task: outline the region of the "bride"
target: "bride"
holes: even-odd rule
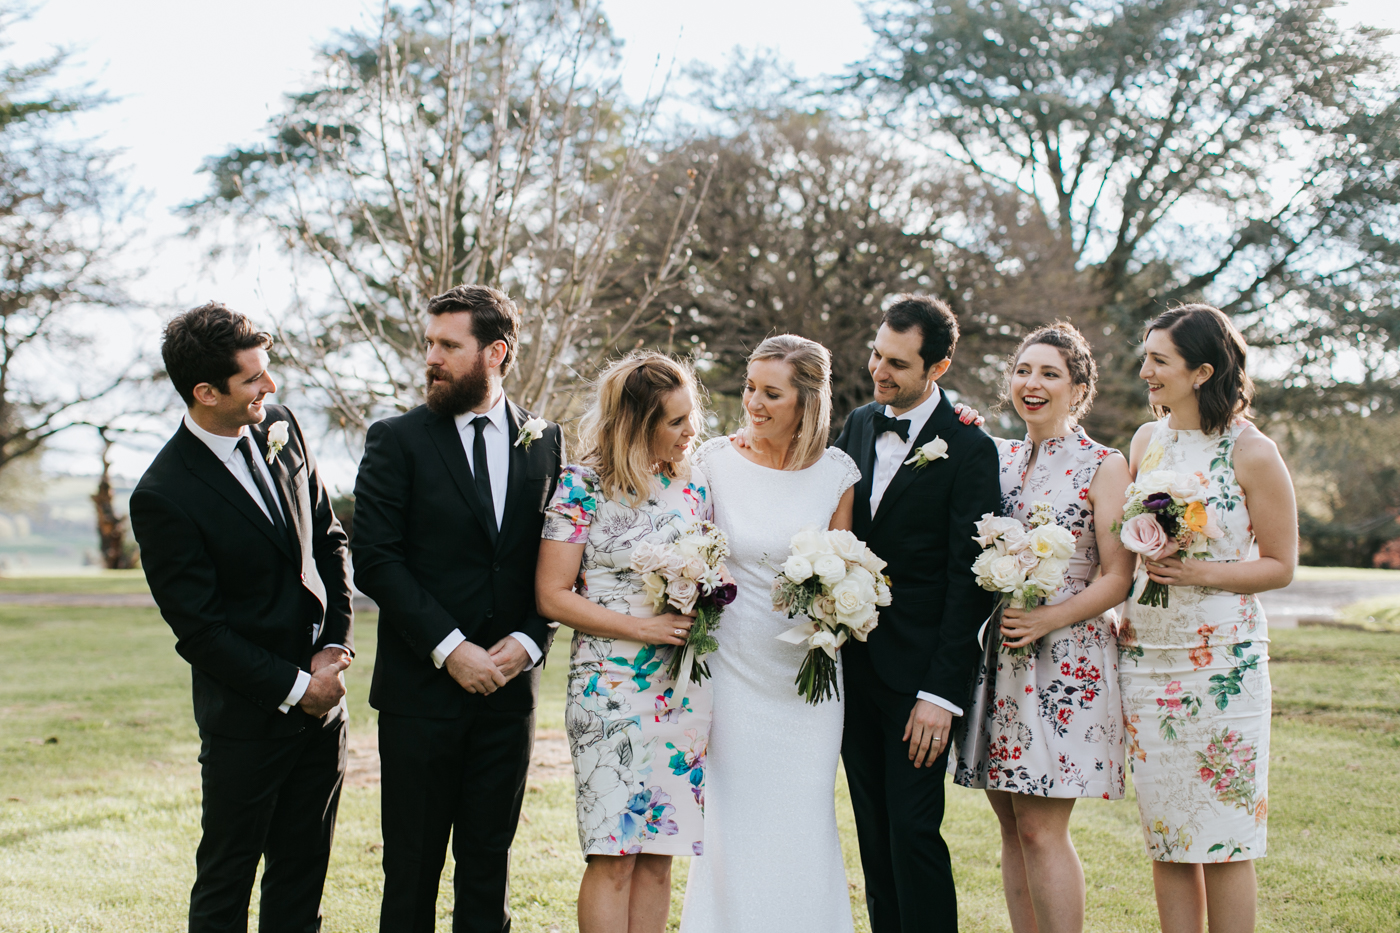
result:
[[[846,933],[854,928],[835,816],[834,789],[842,736],[843,704],[839,698],[808,706],[793,682],[807,648],[778,641],[776,637],[795,623],[771,609],[770,590],[776,567],[787,557],[791,536],[810,523],[850,530],[858,467],[843,451],[826,447],[830,418],[830,353],[820,344],[791,334],[765,339],[749,357],[743,400],[747,418],[743,447],[723,436],[703,444],[694,456],[713,492],[717,523],[730,539],[729,570],[738,584],[738,598],[724,613],[717,652],[711,657],[713,717],[706,771],[704,855],[692,860],[682,920],[682,933],[782,932]]]

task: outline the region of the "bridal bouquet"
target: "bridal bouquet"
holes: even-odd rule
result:
[[[813,705],[835,694],[838,698],[836,651],[851,637],[863,642],[878,623],[878,607],[891,605],[890,582],[882,573],[886,564],[850,531],[824,530],[809,525],[791,538],[790,551],[772,586],[773,610],[785,613],[790,619],[803,614],[808,620],[777,636],[781,641],[809,648],[796,677],[797,692]]]
[[[1076,545],[1072,533],[1055,522],[1053,508],[1047,503],[1041,502],[1031,506],[1028,529],[1015,517],[998,517],[986,512],[976,524],[977,533],[974,538],[984,549],[971,567],[982,589],[1001,594],[992,616],[1009,603],[1028,610],[1038,606],[1042,597],[1051,595],[1062,586]],[[1035,649],[1032,643],[1016,648],[1002,648],[1006,653],[1017,657],[1029,654]]]
[[[1206,554],[1210,540],[1220,538],[1221,532],[1213,514],[1205,501],[1208,490],[1204,479],[1198,475],[1158,469],[1148,473],[1127,488],[1127,499],[1122,520],[1115,528],[1126,548],[1151,560],[1159,560],[1179,552],[1189,555]],[[1139,600],[1139,604],[1167,608],[1169,603],[1169,587],[1149,579]]]
[[[723,608],[733,601],[737,592],[736,585],[723,579],[727,574],[723,561],[730,553],[724,532],[711,522],[698,522],[691,525],[675,542],[660,544],[643,541],[634,546],[631,568],[642,575],[644,592],[654,612],[661,613],[669,606],[683,614],[696,613],[683,651],[674,652],[665,672],[678,683],[674,702],[679,702],[689,681],[699,683],[710,675],[703,657],[719,648],[715,635]]]

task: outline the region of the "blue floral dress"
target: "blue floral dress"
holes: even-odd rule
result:
[[[579,834],[584,855],[701,855],[703,848],[704,775],[711,719],[710,683],[690,684],[678,708],[671,708],[675,684],[663,671],[676,647],[592,636],[576,630],[572,641],[565,719],[575,772]],[[543,539],[585,544],[576,592],[609,609],[640,618],[654,614],[643,592],[640,576],[631,569],[632,551],[639,542],[674,542],[693,522],[712,519],[713,510],[705,480],[696,469],[686,481],[657,475],[652,495],[637,507],[604,498],[596,474],[586,466],[566,466],[546,511]]]
[[[1034,652],[1018,657],[1000,651],[995,620],[988,628],[987,645],[974,688],[973,707],[956,728],[955,782],[963,786],[1050,797],[1120,799],[1125,791],[1124,742],[1118,681],[1117,616],[1111,609],[1103,615],[1077,622],[1047,634],[1036,643]],[[1064,583],[1046,602],[1058,604],[1085,590],[1097,574],[1099,563],[1094,516],[1087,499],[1099,465],[1117,451],[1094,442],[1078,427],[1070,435],[1045,440],[1033,470],[1026,472],[1033,446],[1029,441],[998,440],[1003,514],[1028,523],[1033,505],[1046,502],[1053,507],[1057,523],[1070,531],[1077,542]]]

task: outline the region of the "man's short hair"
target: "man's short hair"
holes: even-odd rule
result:
[[[927,295],[906,294],[897,296],[894,304],[885,312],[882,323],[898,333],[906,333],[911,327],[919,327],[922,339],[920,353],[926,371],[933,365],[951,357],[959,335],[957,319],[946,302]]]
[[[161,345],[161,353],[166,371],[176,390],[187,406],[194,405],[193,391],[198,384],[207,383],[224,393],[228,392],[230,378],[240,372],[236,354],[249,349],[270,349],[273,343],[271,335],[258,330],[246,316],[232,311],[221,303],[211,302],[174,317],[166,326]]]
[[[505,342],[506,350],[501,366],[502,376],[508,375],[515,359],[519,337],[520,317],[515,304],[506,294],[494,288],[481,285],[459,285],[431,299],[427,307],[427,314],[435,316],[447,313],[467,312],[471,314],[471,333],[482,349],[497,341]]]

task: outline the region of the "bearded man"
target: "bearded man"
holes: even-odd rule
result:
[[[449,834],[455,858],[453,931],[508,931],[508,866],[531,753],[540,665],[552,639],[552,626],[536,611],[534,578],[544,510],[564,460],[562,432],[509,401],[502,388],[518,346],[519,314],[507,295],[486,286],[459,286],[430,300],[425,331],[427,404],[370,426],[357,480],[352,548],[355,583],[379,605],[379,640],[369,703],[378,711],[385,882],[380,930],[431,933]]]

